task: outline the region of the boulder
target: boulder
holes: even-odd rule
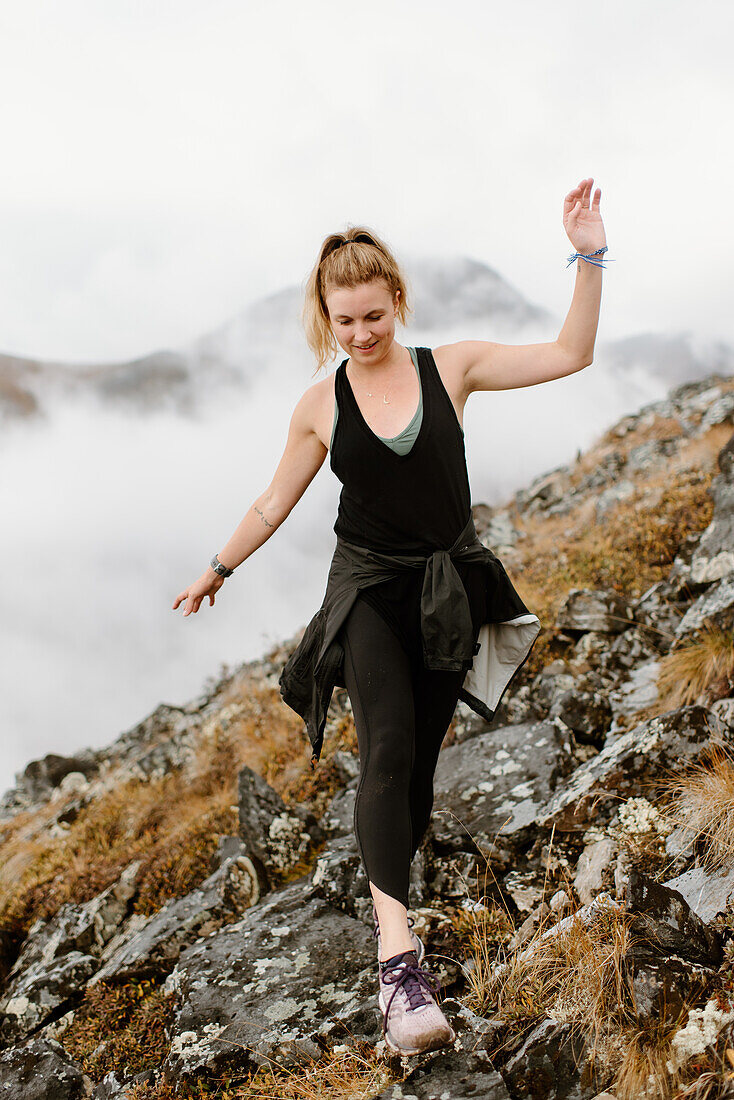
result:
[[[12,1047],[0,1052],[0,1095],[5,1100],[82,1100],[92,1095],[92,1082],[69,1056],[60,1044],[54,1040],[35,1039],[27,1045]]]
[[[450,1048],[448,1052],[438,1053],[413,1070],[399,1083],[389,1086],[378,1094],[373,1100],[407,1100],[413,1096],[416,1100],[496,1100],[510,1100],[511,1096],[501,1074],[493,1068],[491,1061],[484,1051],[456,1051]],[[410,1064],[414,1064],[416,1058],[411,1055]]]
[[[663,885],[681,895],[693,911],[708,924],[734,902],[734,869],[730,868],[716,871],[710,871],[696,865],[682,874],[666,881]]]
[[[302,1057],[318,1057],[324,1042],[341,1041],[347,1036],[373,1043],[381,1034],[381,1016],[376,1003],[377,983],[375,943],[366,925],[316,897],[304,898],[305,877],[273,893],[238,921],[197,942],[181,954],[163,989],[176,994],[178,1009],[171,1033],[171,1048],[163,1066],[166,1080],[191,1079],[228,1068],[265,1064],[271,1059],[284,1065],[297,1065]]]
[[[590,1036],[582,1035],[568,1023],[557,1023],[550,1018],[535,1026],[519,1049],[502,1068],[502,1074],[512,1096],[530,1096],[535,1100],[593,1100],[604,1086],[611,1083],[608,1074],[600,1079],[593,1057],[593,1040]]]
[[[537,813],[538,822],[545,827],[553,826],[565,831],[578,831],[612,816],[621,797],[638,796],[670,774],[677,773],[687,763],[693,763],[710,748],[713,739],[717,734],[726,740],[728,735],[714,714],[702,706],[688,706],[665,713],[639,725],[605,746],[601,752],[578,767]]]
[[[22,972],[8,987],[0,1000],[0,1034],[5,1040],[12,1041],[23,1039],[46,1022],[58,1017],[79,1000],[86,983],[98,965],[96,958],[77,951],[72,951],[58,959],[54,960],[47,966],[35,965]]]
[[[90,984],[102,981],[116,981],[164,973],[170,970],[182,950],[201,937],[216,931],[225,923],[256,904],[260,897],[258,878],[254,866],[246,855],[235,855],[228,859],[197,888],[181,898],[168,903],[152,916],[134,914],[117,936],[110,941],[101,956],[101,963]]]
[[[270,888],[275,877],[284,875],[303,859],[312,844],[323,840],[323,833],[314,816],[300,806],[287,806],[278,793],[256,772],[248,766],[243,766],[238,775],[239,809],[239,834],[246,847],[248,855],[258,871],[263,892]]]
[[[616,592],[603,590],[581,589],[571,589],[558,611],[555,628],[572,634],[577,632],[596,631],[616,635],[632,624],[633,620],[632,610],[628,602]]]
[[[636,916],[630,927],[633,939],[629,955],[634,960],[653,961],[666,960],[673,956],[708,967],[717,967],[723,959],[722,936],[713,928],[707,925],[691,908],[679,892],[656,882],[633,866],[629,871],[624,897],[627,910]]]
[[[439,851],[476,851],[477,844],[483,851],[491,851],[498,835],[515,843],[525,843],[534,833],[538,812],[561,781],[572,770],[575,763],[567,730],[558,722],[540,721],[500,727],[461,744],[447,747],[440,753],[434,779],[433,840]]]

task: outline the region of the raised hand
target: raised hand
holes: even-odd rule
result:
[[[564,227],[575,252],[583,253],[587,255],[596,251],[606,245],[606,236],[599,208],[600,204],[601,189],[597,187],[592,203],[591,198],[593,177],[583,180],[565,196],[563,216]]]

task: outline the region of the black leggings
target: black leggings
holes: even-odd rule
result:
[[[430,670],[409,655],[390,626],[369,603],[357,596],[342,629],[345,685],[352,705],[360,757],[360,775],[354,806],[354,830],[367,876],[376,887],[408,907],[410,866],[430,822],[433,803],[433,779],[441,744],[452,718],[465,673],[458,671]]]

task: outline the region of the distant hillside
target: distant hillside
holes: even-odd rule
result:
[[[307,385],[311,363],[300,320],[302,289],[293,285],[254,302],[233,318],[183,347],[155,351],[132,361],[86,366],[0,355],[0,419],[17,420],[48,415],[57,401],[95,401],[106,407],[148,413],[169,409],[181,415],[192,415],[231,390],[243,392],[257,380],[302,377]],[[550,313],[530,303],[487,265],[461,257],[417,257],[407,265],[415,312],[409,327],[416,341],[430,343],[432,334],[457,331],[465,324],[468,334],[475,334],[478,321],[486,322],[486,337],[522,343],[523,332],[555,324]],[[617,371],[640,370],[681,381],[691,381],[711,371],[734,371],[734,351],[724,344],[697,348],[689,337],[649,334],[597,345],[597,354]]]

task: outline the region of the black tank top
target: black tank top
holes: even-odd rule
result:
[[[335,371],[335,395],[339,412],[330,455],[330,467],[342,484],[334,532],[348,541],[387,553],[426,553],[450,547],[464,527],[471,513],[471,498],[464,444],[464,433],[429,348],[416,348],[423,395],[423,418],[419,434],[407,454],[397,454],[370,429],[360,411],[346,373],[346,358]],[[421,654],[420,613],[421,571],[410,571],[361,591],[360,597],[370,603],[392,627],[413,659],[418,660]],[[457,567],[466,587],[477,633],[485,611],[486,574],[481,564],[457,562]]]
[[[450,547],[469,519],[471,504],[463,434],[453,404],[445,389],[430,348],[416,348],[423,392],[423,417],[420,431],[410,450],[404,455],[397,454],[370,429],[360,411],[346,373],[346,359],[338,367],[335,376],[335,395],[339,410],[329,465],[342,484],[334,533],[356,544],[391,553],[422,553]]]

